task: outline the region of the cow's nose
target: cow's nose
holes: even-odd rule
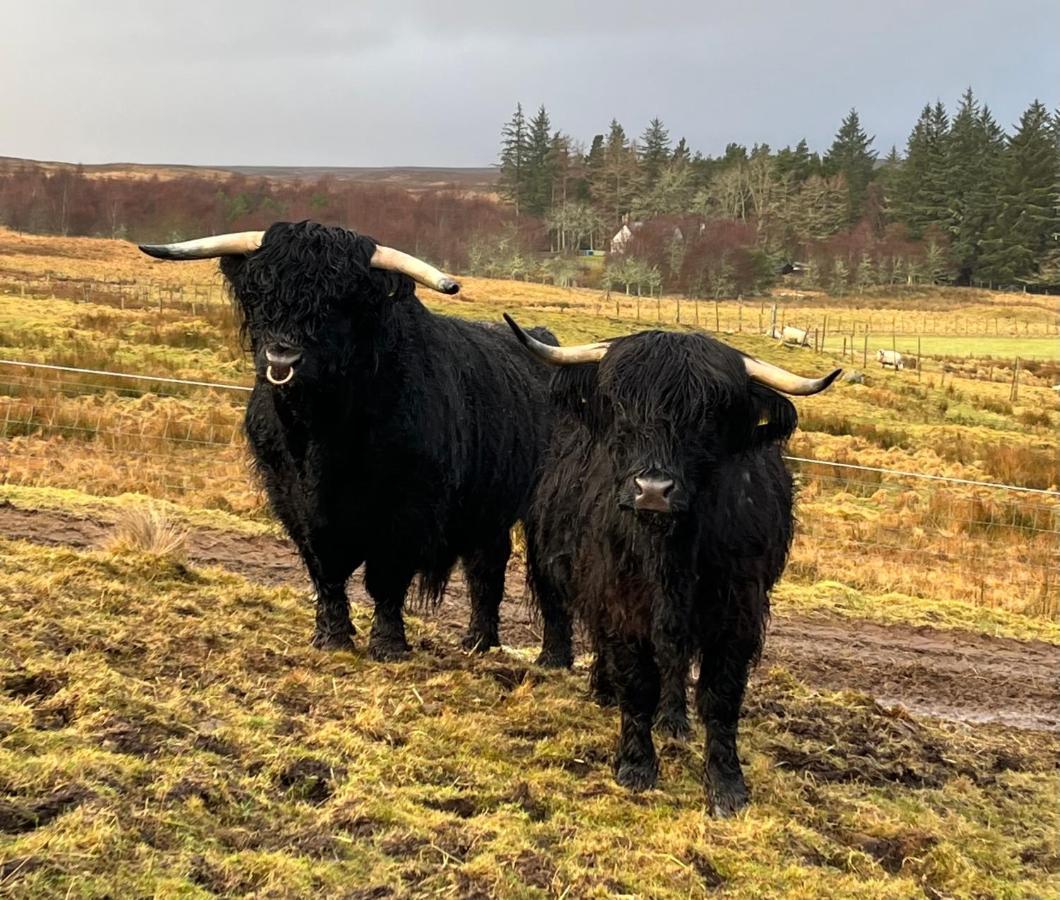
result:
[[[674,480],[669,478],[650,476],[639,476],[634,478],[635,491],[634,496],[634,508],[639,511],[648,511],[664,513],[671,513],[671,503],[670,498],[675,486]]]

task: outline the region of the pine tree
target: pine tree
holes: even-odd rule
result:
[[[503,197],[514,206],[517,217],[527,197],[527,178],[528,130],[521,103],[517,103],[516,110],[512,118],[503,126],[501,134],[500,175],[500,190]]]
[[[933,106],[926,104],[909,138],[892,207],[895,217],[906,225],[913,237],[920,237],[929,226],[936,225],[944,227],[949,219],[949,207],[946,190],[949,123],[944,106],[939,102]]]
[[[982,239],[994,215],[1004,148],[1002,134],[986,107],[980,108],[970,87],[964,94],[957,112],[952,121],[946,147],[945,192],[948,203],[948,215],[945,227],[950,236],[958,283],[969,284],[977,268]]]
[[[1057,145],[1050,116],[1043,104],[1035,100],[1021,117],[1019,127],[1008,143],[1004,156],[998,201],[998,214],[984,238],[980,274],[992,283],[1009,284],[1016,282],[1031,283],[1037,281],[1040,265],[1052,247],[1056,228],[1058,167]]]
[[[590,190],[593,201],[600,213],[607,227],[616,226],[631,209],[638,168],[635,149],[631,146],[622,127],[617,120],[612,120],[608,135],[604,144],[601,163],[594,173],[590,169]]]
[[[551,123],[545,107],[542,104],[529,125],[527,143],[526,166],[526,211],[533,215],[541,216],[546,213],[551,203],[552,183],[552,173],[550,164],[551,146]]]
[[[639,157],[640,165],[640,183],[637,188],[643,193],[650,193],[654,188],[663,170],[671,155],[669,133],[659,118],[653,118],[642,135]]]
[[[867,135],[861,126],[856,109],[852,109],[843,120],[831,147],[825,157],[825,165],[830,174],[842,174],[846,182],[848,195],[847,199],[846,224],[852,225],[859,221],[865,209],[865,202],[869,183],[872,179],[876,151],[869,150],[874,138]]]

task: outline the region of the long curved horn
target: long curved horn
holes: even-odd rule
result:
[[[607,342],[600,342],[564,347],[551,346],[536,339],[523,330],[508,314],[504,313],[504,319],[512,329],[520,342],[537,357],[553,365],[566,365],[582,363],[596,362],[603,358],[610,346]]]
[[[264,237],[265,231],[250,231],[220,235],[176,243],[156,245],[139,245],[140,250],[153,257],[168,260],[187,260],[212,258],[229,255],[248,254],[260,248]],[[371,267],[404,273],[423,285],[442,293],[451,295],[457,293],[461,287],[456,281],[423,261],[401,251],[378,244],[370,262]]]
[[[187,260],[213,258],[229,255],[248,254],[260,248],[265,232],[261,231],[238,232],[168,244],[151,245],[146,244],[138,246],[141,251],[153,257],[168,260]]]
[[[427,263],[401,251],[378,245],[371,259],[370,265],[375,268],[400,272],[407,275],[427,287],[447,295],[456,294],[460,289],[459,283]]]
[[[838,368],[824,377],[813,379],[799,376],[784,369],[758,359],[744,355],[744,362],[747,373],[750,378],[766,386],[790,395],[806,396],[818,393],[830,386],[843,370]]]

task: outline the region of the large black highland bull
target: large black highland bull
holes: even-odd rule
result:
[[[524,344],[543,360],[561,366],[552,381],[552,400],[559,407],[544,471],[527,522],[532,582],[543,609],[572,609],[587,626],[598,654],[591,680],[598,700],[617,700],[621,710],[621,730],[614,767],[618,782],[638,791],[655,785],[659,773],[651,726],[678,736],[689,733],[684,693],[690,660],[700,663],[695,704],[707,730],[705,783],[712,812],[728,815],[746,805],[748,794],[736,750],[737,721],[750,668],[760,655],[769,606],[768,593],[781,574],[793,534],[792,480],[781,458],[781,445],[797,425],[796,409],[782,394],[813,394],[826,388],[840,372],[817,380],[805,379],[747,356],[703,334],[649,332],[582,347],[557,348],[537,341],[508,320]]]
[[[162,259],[218,258],[231,287],[258,374],[246,413],[245,427],[254,459],[274,510],[298,548],[317,592],[315,646],[328,649],[349,648],[353,632],[345,586],[352,572],[364,563],[365,587],[376,605],[368,651],[379,660],[401,657],[408,652],[402,610],[408,588],[417,574],[423,597],[438,598],[457,559],[463,560],[473,608],[465,646],[482,650],[498,644],[498,612],[510,550],[509,529],[525,513],[547,433],[546,379],[534,361],[512,350],[516,343],[506,328],[489,327],[430,313],[414,295],[414,280],[448,295],[459,291],[458,283],[421,261],[348,230],[307,222],[274,224],[270,229],[140,249]],[[569,619],[546,620],[545,664],[570,664]]]

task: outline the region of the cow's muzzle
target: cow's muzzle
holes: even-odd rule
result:
[[[631,477],[624,492],[626,502],[622,504],[639,513],[647,513],[667,515],[673,514],[680,505],[681,492],[674,477],[668,473],[656,468],[652,468]]]
[[[266,378],[271,384],[279,386],[286,385],[293,379],[296,367],[301,359],[301,351],[285,348],[271,348],[266,350]]]

